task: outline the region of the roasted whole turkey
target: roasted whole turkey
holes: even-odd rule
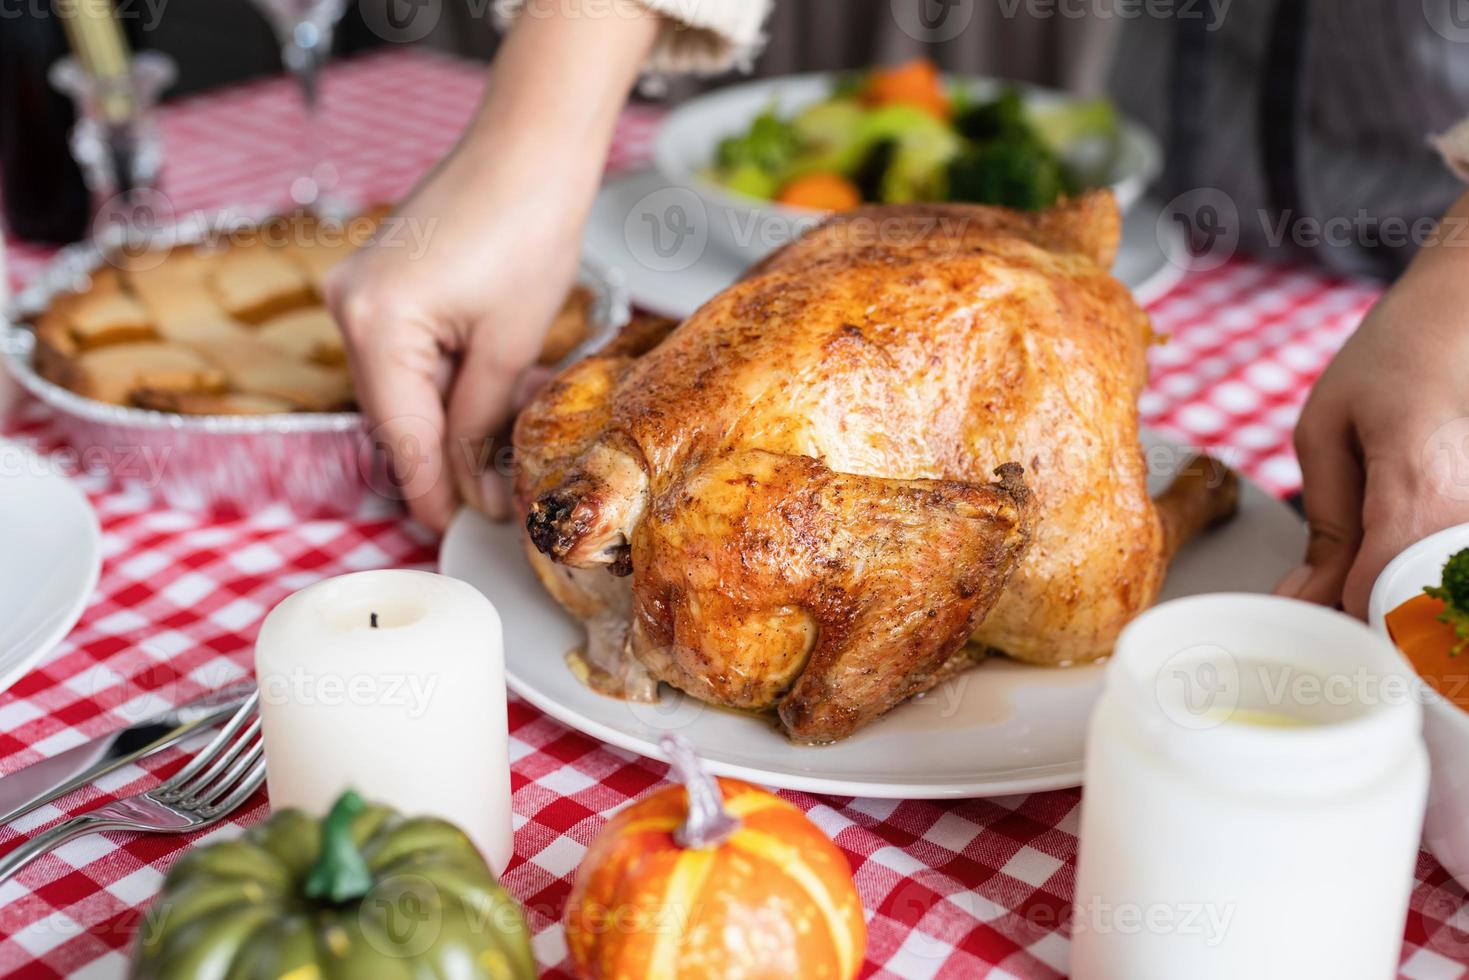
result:
[[[991,651],[1042,665],[1080,663],[1108,655],[1122,626],[1156,599],[1173,553],[1190,535],[1233,513],[1238,489],[1232,475],[1207,457],[1193,461],[1159,500],[1149,498],[1135,406],[1145,378],[1150,321],[1110,270],[1121,222],[1111,194],[1099,191],[1035,215],[982,206],[928,205],[867,207],[831,219],[765,261],[681,324],[636,320],[611,346],[563,371],[522,414],[515,429],[516,491],[532,563],[549,592],[589,626],[588,646],[573,662],[586,681],[607,694],[649,700],[663,681],[716,705],[776,713],[788,736],[802,742],[834,741]]]

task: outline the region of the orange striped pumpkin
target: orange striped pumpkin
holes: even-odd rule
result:
[[[793,805],[744,781],[718,779],[725,811],[739,822],[729,835],[708,847],[683,847],[676,838],[688,812],[688,795],[682,786],[662,790],[618,813],[594,841],[579,868],[566,912],[567,939],[579,976],[587,980],[694,980],[730,977],[817,980],[852,980],[862,966],[866,935],[862,908],[845,856]]]

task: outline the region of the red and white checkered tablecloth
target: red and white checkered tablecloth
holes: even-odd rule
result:
[[[436,543],[388,509],[351,520],[299,520],[281,508],[228,522],[154,507],[141,495],[111,487],[104,475],[78,474],[104,529],[105,567],[96,593],[73,634],[35,670],[0,696],[0,770],[4,773],[246,675],[255,631],[265,612],[292,591],[327,576],[383,566],[434,567]],[[870,919],[865,976],[1059,978],[1066,970],[1080,792],[1060,791],[1008,798],[947,802],[867,800],[785,793],[847,853]],[[1151,310],[1172,341],[1154,352],[1154,380],[1142,404],[1145,421],[1192,444],[1212,447],[1276,492],[1292,492],[1300,483],[1288,436],[1308,387],[1375,297],[1374,286],[1236,260],[1218,269],[1192,275]],[[235,834],[267,813],[264,793],[238,817],[197,837],[105,835],[74,841],[0,887],[0,970],[17,977],[121,977],[130,945],[169,864],[183,849]],[[559,916],[584,848],[616,808],[662,783],[665,766],[601,745],[511,698],[516,857],[503,880],[529,912],[538,960],[555,977],[568,976]],[[325,79],[330,139],[346,192],[360,200],[396,199],[450,144],[475,105],[484,69],[422,52],[403,49],[335,65]],[[179,209],[282,201],[297,158],[290,140],[298,112],[291,87],[279,78],[181,102],[162,115],[169,156],[165,189]],[[1413,980],[1448,980],[1469,974],[1469,917],[1463,892],[1427,854],[1420,855],[1400,974]],[[156,775],[135,767],[0,830],[0,850],[60,818],[151,785]],[[634,107],[623,118],[611,167],[642,162],[658,114]],[[60,444],[45,411],[30,403],[0,431],[50,452]],[[12,242],[10,269],[18,282],[35,270],[47,253]]]

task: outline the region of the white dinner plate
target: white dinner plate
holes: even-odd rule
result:
[[[681,320],[738,278],[747,264],[731,251],[718,247],[701,228],[710,219],[693,192],[671,187],[655,172],[643,171],[605,182],[593,206],[585,230],[584,246],[589,257],[621,273],[634,303],[642,309]],[[1148,197],[1137,202],[1124,217],[1122,240],[1113,273],[1130,288],[1140,304],[1149,304],[1172,289],[1186,271],[1168,257],[1186,254],[1177,222],[1160,222],[1161,207]]]
[[[72,482],[29,449],[0,439],[0,540],[4,549],[0,561],[0,691],[9,687],[49,652],[71,631],[98,582],[101,560],[101,537],[97,520],[85,495]]]
[[[522,552],[520,528],[462,512],[450,527],[439,555],[441,572],[473,583],[497,605],[504,627],[508,684],[518,694],[561,722],[608,743],[653,758],[662,758],[656,742],[664,732],[676,731],[688,739],[714,772],[773,786],[828,794],[890,798],[991,797],[1081,784],[1085,727],[1102,679],[1101,665],[1065,669],[1028,666],[996,658],[889,712],[849,738],[830,747],[793,746],[766,719],[705,705],[666,686],[657,704],[634,704],[598,695],[579,682],[568,669],[563,656],[583,643],[583,629],[541,587]],[[1237,518],[1187,545],[1171,567],[1163,599],[1216,591],[1266,592],[1302,558],[1305,528],[1290,507],[1246,481]],[[1170,479],[1169,462],[1187,457],[1160,438],[1146,436],[1155,492]]]

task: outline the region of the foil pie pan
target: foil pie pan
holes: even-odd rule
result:
[[[104,263],[102,251],[92,244],[65,248],[0,317],[0,355],[17,383],[54,411],[57,425],[84,470],[108,474],[119,488],[144,491],[154,501],[171,508],[245,515],[282,503],[301,516],[342,516],[369,512],[401,496],[387,476],[386,459],[359,413],[301,413],[255,416],[188,416],[109,404],[86,398],[42,378],[34,369],[35,336],[24,323],[46,308],[56,295],[86,287],[89,275]],[[591,294],[589,335],[561,363],[568,364],[605,344],[629,318],[627,292],[615,272],[582,259],[577,279]]]

